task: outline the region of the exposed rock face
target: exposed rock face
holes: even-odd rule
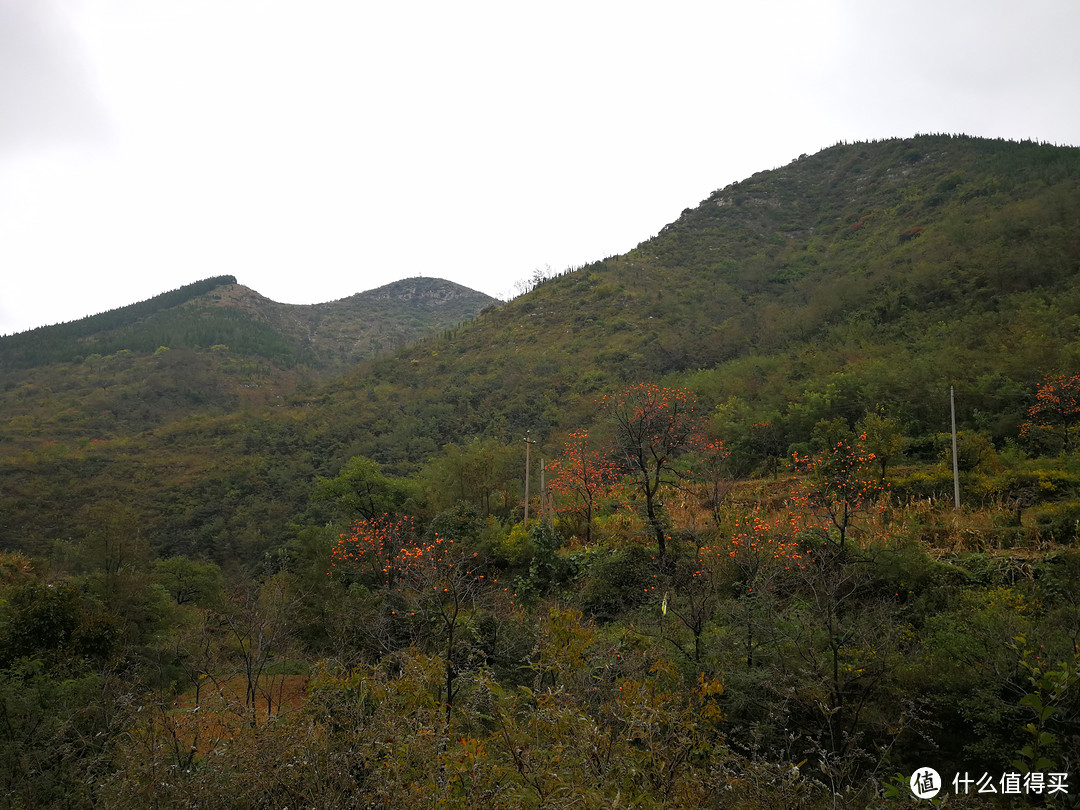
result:
[[[441,304],[456,300],[467,299],[477,296],[476,292],[447,281],[436,279],[415,278],[399,281],[354,297],[366,296],[376,300],[420,301]]]

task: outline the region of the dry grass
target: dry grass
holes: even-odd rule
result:
[[[254,706],[245,703],[247,684],[243,676],[238,675],[219,680],[205,679],[196,704],[196,691],[192,689],[175,699],[168,711],[161,713],[165,732],[183,740],[186,745],[195,747],[200,755],[212,750],[220,741],[234,738],[240,729],[284,718],[301,710],[307,702],[307,686],[310,679],[308,675],[284,675],[265,680],[257,694]]]

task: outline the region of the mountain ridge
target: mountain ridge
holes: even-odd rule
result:
[[[215,345],[229,345],[248,354],[265,352],[279,361],[308,363],[320,367],[339,367],[402,348],[409,343],[473,317],[482,309],[499,304],[498,300],[450,281],[436,278],[405,279],[331,302],[303,305],[278,303],[241,284],[232,276],[219,276],[190,284],[159,296],[73,321],[0,337],[0,368],[26,368],[53,362],[71,362],[92,353],[106,354],[121,350],[152,351],[160,347],[205,348]],[[238,320],[250,320],[248,335]]]

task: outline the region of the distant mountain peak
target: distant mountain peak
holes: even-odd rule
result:
[[[123,349],[150,353],[160,347],[201,349],[224,345],[236,352],[261,356],[290,365],[300,363],[317,368],[335,369],[396,351],[431,335],[457,326],[499,302],[490,296],[443,279],[422,277],[409,278],[331,302],[298,305],[275,302],[229,275],[201,281],[144,301],[76,321],[0,339],[0,367],[29,367],[57,362],[70,362],[90,354],[109,354]]]
[[[413,277],[393,282],[373,290],[357,295],[370,295],[383,298],[392,297],[397,297],[401,299],[424,299],[443,302],[465,297],[476,296],[475,291],[451,281],[439,278],[425,277]]]

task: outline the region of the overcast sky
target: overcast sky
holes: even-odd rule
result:
[[[278,302],[309,303],[333,300],[413,275],[438,276],[504,298],[538,267],[558,271],[629,250],[719,188],[838,142],[938,132],[1080,144],[1080,3],[1076,0],[910,0],[738,0],[480,2],[436,0],[0,0],[0,335],[72,319],[144,299],[205,277],[228,274]]]

